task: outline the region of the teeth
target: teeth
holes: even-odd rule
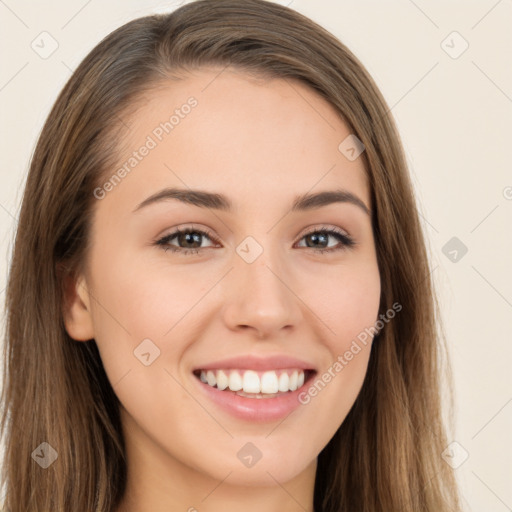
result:
[[[305,377],[304,370],[291,369],[289,370],[282,370],[279,376],[276,371],[257,372],[252,370],[201,370],[200,375],[200,380],[205,383],[220,390],[224,390],[228,389],[235,392],[241,396],[249,396],[252,398],[262,398],[264,394],[266,398],[277,396],[277,394],[295,390],[301,387],[304,383]]]
[[[235,371],[236,372],[230,372],[229,377],[229,389],[233,391],[237,391],[241,390],[243,386],[242,379],[239,373]]]
[[[240,391],[236,392],[237,395],[249,398],[256,399],[264,399],[273,398],[279,395],[277,394],[279,393],[271,394],[267,394],[257,393],[259,394],[246,393],[242,391]]]
[[[280,375],[279,380],[278,387],[279,391],[284,392],[288,391],[289,389],[289,377],[287,373],[284,372]]]
[[[208,385],[213,386],[217,385],[216,384],[216,379],[215,374],[211,371],[207,371],[206,376],[207,381]]]
[[[229,385],[229,379],[225,372],[221,370],[219,370],[216,375],[217,385],[218,389],[222,390],[226,389]]]
[[[244,373],[243,378],[243,391],[246,393],[260,393],[261,389],[260,388],[260,380],[256,372],[248,370]]]
[[[261,382],[261,387],[260,392],[268,394],[272,394],[277,392],[279,387],[278,384],[278,378],[276,372],[272,371],[267,371],[262,375]]]
[[[297,388],[300,388],[304,383],[305,377],[304,372],[300,372],[299,371],[298,376]]]
[[[290,377],[289,388],[293,391],[297,389],[297,385],[298,373],[297,371],[294,371]]]

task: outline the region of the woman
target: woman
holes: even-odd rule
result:
[[[39,139],[25,189],[7,290],[7,323],[3,427],[6,441],[6,510],[142,511],[181,510],[448,511],[460,510],[452,469],[440,457],[448,442],[441,418],[439,351],[443,344],[435,325],[436,304],[417,209],[399,137],[384,100],[363,66],[342,43],[310,20],[288,8],[261,0],[194,1],[170,14],[142,17],[119,28],[97,45],[76,70],[55,103]]]

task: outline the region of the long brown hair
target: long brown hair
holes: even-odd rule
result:
[[[121,142],[119,120],[149,88],[169,80],[174,74],[202,66],[231,66],[262,77],[301,80],[329,102],[366,148],[362,154],[371,189],[373,225],[382,288],[380,312],[387,311],[397,301],[403,309],[375,338],[363,387],[346,419],[319,456],[313,501],[316,512],[439,512],[460,510],[455,477],[440,455],[447,444],[440,393],[445,377],[450,377],[444,337],[436,321],[439,316],[418,211],[400,139],[386,102],[362,64],[341,42],[315,22],[288,8],[263,0],[202,0],[185,5],[170,14],[152,15],[133,20],[106,36],[84,59],[59,95],[43,128],[32,159],[21,208],[7,290],[2,430],[6,443],[4,471],[5,505],[10,512],[43,511],[111,512],[118,504],[126,486],[126,464],[118,401],[104,371],[94,340],[75,343],[64,329],[65,279],[80,270],[87,250],[94,199],[93,191],[115,167]],[[57,461],[44,470],[30,456],[44,441],[57,450]]]

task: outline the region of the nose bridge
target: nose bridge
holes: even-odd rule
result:
[[[297,299],[292,292],[293,284],[288,282],[291,274],[285,270],[286,266],[283,260],[283,255],[279,249],[270,245],[271,235],[264,237],[259,236],[260,241],[252,237],[246,237],[236,248],[236,253],[234,257],[234,268],[231,274],[231,282],[225,320],[232,328],[243,326],[252,327],[261,333],[268,333],[279,330],[283,327],[296,324],[299,318],[300,310]]]

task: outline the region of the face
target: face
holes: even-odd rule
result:
[[[224,479],[229,472],[231,484],[249,486],[288,481],[307,471],[313,475],[317,456],[339,428],[359,393],[367,368],[372,339],[355,350],[353,341],[378,319],[380,281],[371,222],[370,192],[362,158],[348,159],[338,146],[351,133],[332,107],[307,86],[284,80],[258,80],[236,70],[204,69],[147,93],[137,112],[125,120],[128,127],[119,164],[96,189],[91,244],[85,272],[76,283],[77,297],[65,322],[70,335],[77,340],[95,338],[107,375],[120,401],[124,433],[133,459],[154,471],[173,470],[190,478]],[[297,203],[307,195],[341,191],[345,193]],[[263,383],[263,399],[253,396]],[[246,389],[247,397],[229,387]]]

